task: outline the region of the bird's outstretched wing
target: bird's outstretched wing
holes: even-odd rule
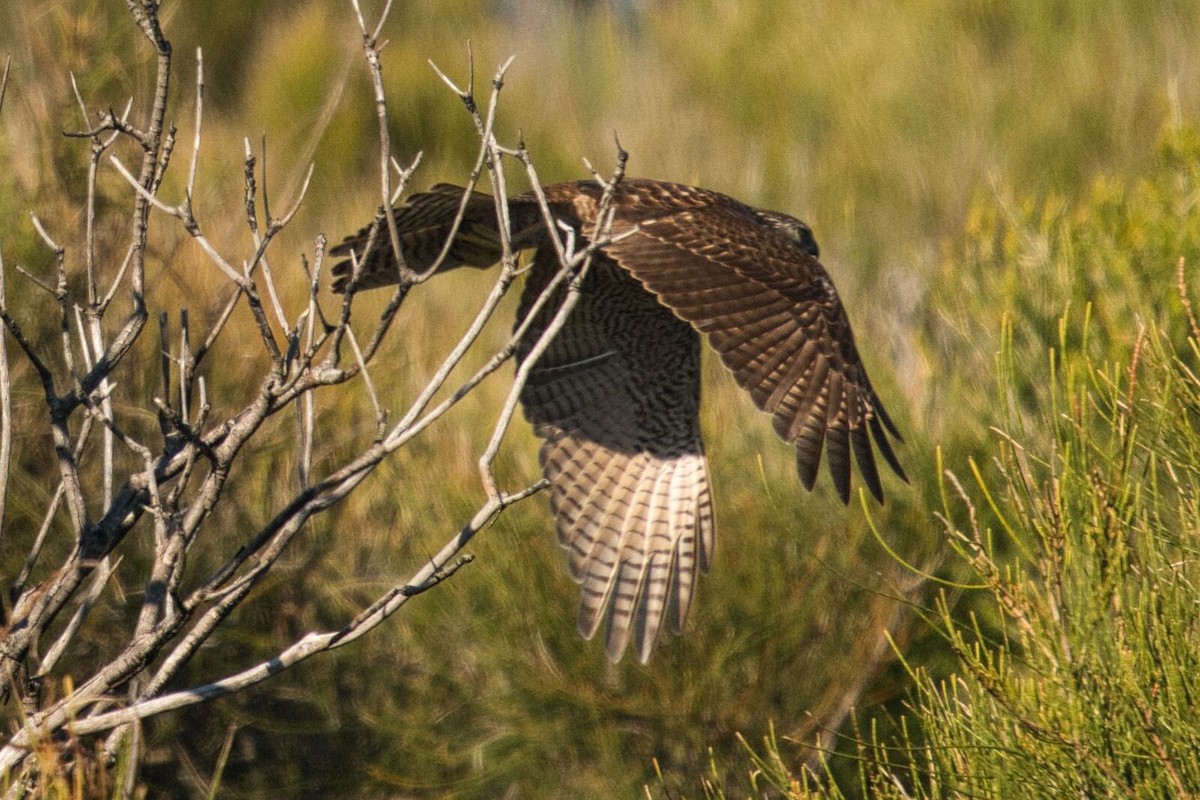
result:
[[[877,500],[884,497],[874,454],[875,447],[901,479],[907,479],[887,437],[902,438],[871,385],[856,348],[847,315],[828,274],[815,256],[816,247],[802,222],[774,212],[761,212],[718,193],[681,185],[633,180],[619,185],[612,233],[615,241],[603,250],[667,307],[706,335],[723,362],[759,408],[771,414],[777,434],[795,445],[798,472],[806,488],[813,488],[824,448],[832,478],[842,502],[849,501],[852,451],[864,481]],[[581,182],[573,205],[585,230],[593,221],[599,190]]]
[[[681,632],[691,603],[698,570],[706,571],[712,556],[714,527],[707,469],[699,429],[699,336],[607,258],[598,257],[586,276],[578,302],[532,369],[520,397],[527,417],[544,441],[540,453],[561,546],[567,551],[571,574],[582,586],[577,623],[582,634],[590,639],[603,625],[606,653],[615,662],[632,639],[641,661],[647,661],[664,619]],[[539,250],[517,316],[519,326],[560,266],[551,248]],[[564,288],[537,312],[519,344],[518,359],[523,362],[560,307]]]

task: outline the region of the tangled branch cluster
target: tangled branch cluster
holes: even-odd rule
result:
[[[310,656],[354,641],[470,559],[460,553],[471,537],[508,506],[540,490],[541,484],[501,492],[490,467],[513,414],[523,377],[519,373],[480,464],[487,499],[428,563],[381,595],[338,630],[309,632],[267,661],[186,689],[172,685],[183,667],[249,596],[310,518],[342,501],[389,456],[411,442],[514,354],[518,334],[459,386],[448,386],[452,371],[473,346],[517,274],[518,263],[507,236],[503,158],[516,158],[539,186],[525,148],[503,148],[491,133],[507,63],[496,73],[488,106],[482,113],[476,105],[472,79],[463,90],[441,75],[461,98],[476,124],[480,145],[469,187],[486,175],[496,198],[504,253],[496,283],[468,328],[400,419],[390,424],[368,374],[409,291],[428,275],[407,274],[361,343],[352,321],[355,281],[330,311],[319,296],[326,241],[318,236],[312,263],[302,259],[307,292],[301,307],[288,309],[271,268],[272,244],[292,219],[305,191],[281,217],[272,214],[266,180],[247,141],[245,161],[245,218],[253,248],[242,259],[224,254],[222,243],[211,240],[193,206],[204,110],[203,59],[197,52],[195,129],[183,198],[175,205],[160,193],[166,173],[177,162],[175,129],[165,124],[174,58],[153,1],[129,2],[132,18],[155,51],[157,76],[146,122],[137,123],[132,99],[121,112],[92,113],[77,92],[85,130],[71,135],[89,144],[83,252],[69,252],[35,215],[36,232],[54,255],[53,281],[46,281],[17,265],[16,270],[41,289],[59,324],[57,342],[26,334],[21,316],[4,298],[5,269],[0,250],[0,319],[40,382],[43,423],[53,441],[58,482],[19,574],[7,584],[12,607],[0,633],[0,698],[21,701],[23,723],[0,748],[0,776],[32,778],[34,748],[72,736],[105,736],[103,751],[110,759],[121,750],[136,764],[141,719],[243,690]],[[113,406],[121,391],[113,376],[148,331],[148,232],[157,224],[181,226],[228,282],[228,298],[213,319],[198,324],[183,310],[175,334],[165,311],[158,315],[159,388],[151,410],[161,435],[151,442],[133,432]],[[253,460],[267,420],[289,410],[299,421],[294,447],[298,474],[291,496],[274,498],[275,515],[257,529],[240,532],[218,568],[202,576],[189,566],[188,552],[214,533],[213,514],[228,499],[229,475],[238,460]],[[154,554],[141,577],[145,591],[129,631],[106,631],[106,642],[123,636],[121,648],[59,699],[43,700],[42,684],[67,662],[95,604],[104,596],[131,530],[152,529]],[[360,379],[374,405],[378,429],[373,441],[322,475],[313,474],[314,391]],[[209,356],[239,306],[250,311],[258,336],[254,355],[258,378],[253,397],[231,413],[217,412],[227,398],[212,398],[205,376],[217,367]],[[391,208],[404,192],[418,162],[402,168],[392,155],[377,41],[387,10],[371,29],[354,3],[379,117],[381,226],[399,254]],[[13,386],[6,347],[0,345],[0,521],[12,473]],[[132,211],[124,218],[97,213],[97,176],[110,168],[127,180]],[[556,242],[563,270],[544,298],[564,279],[576,286],[603,237],[593,236],[595,244],[577,251],[570,236]],[[123,253],[103,252],[97,232],[124,229],[128,244]],[[112,151],[122,138],[137,143],[142,162],[131,170]],[[47,564],[47,539],[69,535],[73,544],[60,563]],[[574,304],[572,292],[539,344],[544,348]],[[113,300],[129,297],[131,312],[114,321]],[[81,280],[86,304],[73,306],[68,297]],[[0,529],[0,547],[10,547],[16,538]],[[137,404],[136,398],[121,398],[121,408]]]

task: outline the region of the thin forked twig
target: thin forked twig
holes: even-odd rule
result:
[[[186,201],[190,206],[194,198],[195,185],[202,134],[204,93],[204,77],[202,48],[196,47],[196,86],[195,121],[192,152],[189,167],[185,192]]]
[[[117,156],[112,155],[110,161],[118,171],[147,203],[167,214],[181,220],[190,234],[197,242],[213,262],[226,276],[234,284],[244,289],[248,288],[246,279],[220,255],[200,229],[198,224],[192,216],[190,209],[170,206],[140,184]]]
[[[481,144],[460,204],[459,212],[452,224],[441,251],[431,267],[424,273],[422,279],[426,278],[437,272],[447,256],[460,226],[472,193],[485,168],[488,172],[496,204],[499,223],[498,228],[501,232],[502,260],[508,261],[511,251],[508,244],[511,232],[504,188],[503,170],[499,168],[500,149],[494,138],[494,127],[501,89],[504,84],[504,77],[516,57],[510,57],[498,68],[493,80],[493,89],[490,95],[486,117],[480,116],[474,94],[474,66],[472,50],[468,41],[468,83],[466,89],[460,88],[432,61],[428,62],[437,75],[458,95],[471,115],[480,138]]]
[[[402,283],[409,276],[400,247],[394,212],[390,202],[392,197],[390,164],[392,159],[386,96],[383,85],[378,38],[391,7],[390,0],[386,5],[375,28],[369,35],[357,0],[352,0],[363,39],[363,46],[371,77],[378,122],[379,154],[380,197],[391,247],[401,274]]]
[[[281,330],[288,330],[287,316],[281,303],[265,249],[262,249],[263,239],[260,233],[255,212],[255,193],[256,183],[254,177],[254,171],[257,160],[253,155],[248,137],[243,139],[245,154],[246,208],[247,222],[256,250],[261,250],[261,256],[256,258],[256,262],[260,267],[271,305]],[[261,166],[262,174],[261,191],[268,235],[271,227],[267,183],[265,136],[264,135]]]

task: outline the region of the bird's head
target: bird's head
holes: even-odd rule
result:
[[[820,249],[810,226],[806,223],[792,216],[776,212],[759,211],[758,214],[778,230],[784,233],[798,244],[801,250],[819,260],[820,254]]]

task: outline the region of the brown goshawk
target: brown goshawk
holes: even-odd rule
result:
[[[873,389],[856,348],[849,321],[807,225],[787,215],[755,209],[720,193],[683,185],[628,177],[616,185],[609,242],[597,251],[570,316],[532,368],[520,397],[525,414],[543,443],[540,453],[559,539],[581,592],[577,626],[590,639],[603,626],[607,655],[616,662],[632,639],[640,660],[647,661],[665,618],[677,633],[683,629],[700,571],[708,571],[714,548],[713,506],[699,422],[701,333],[755,404],[772,416],[776,433],[795,446],[798,472],[804,487],[813,488],[823,450],[835,488],[844,503],[849,499],[852,452],[865,485],[879,501],[883,496],[875,449],[902,479],[906,479],[888,437],[901,438]],[[427,272],[446,249],[439,271],[462,266],[489,267],[501,258],[496,208],[493,197],[440,184],[395,208],[395,223],[406,269]],[[561,269],[536,197],[527,193],[508,200],[512,248],[536,250],[517,313],[517,324],[535,314],[517,348],[517,360],[523,362],[567,294],[561,281],[546,304],[534,305]],[[397,283],[402,278],[387,227],[376,221],[332,250],[358,263],[355,291]],[[604,188],[594,181],[545,185],[543,195],[557,224],[571,227],[578,247],[596,230]],[[349,259],[334,266],[334,291],[345,292],[355,274]],[[446,245],[461,207],[463,212],[453,239]]]

